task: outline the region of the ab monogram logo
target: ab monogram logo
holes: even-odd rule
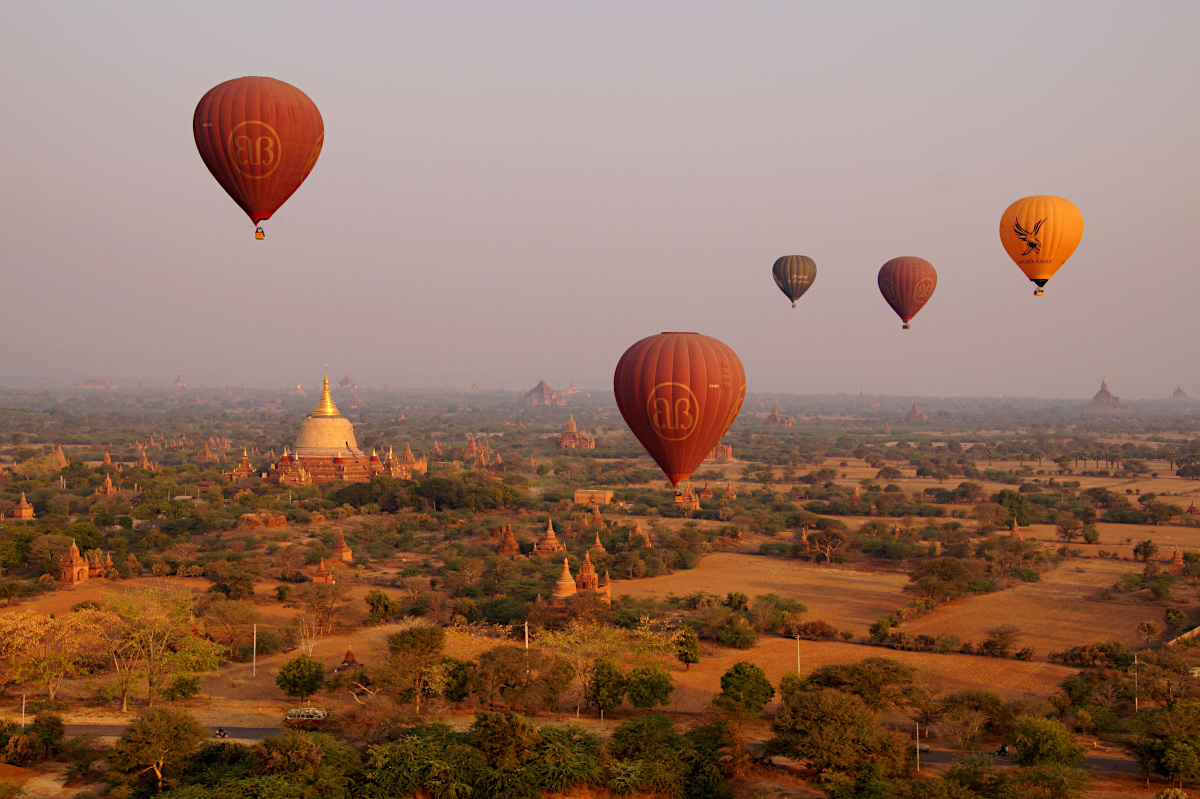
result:
[[[266,178],[276,170],[282,157],[282,145],[275,130],[264,122],[253,120],[240,123],[230,131],[227,143],[227,153],[236,168],[242,175],[254,179]]]
[[[922,278],[915,287],[913,295],[915,300],[920,303],[924,303],[929,299],[933,292],[935,287],[934,280],[927,278]]]
[[[647,400],[646,410],[651,425],[661,439],[669,441],[678,441],[686,439],[695,432],[699,416],[699,408],[695,395],[687,385],[675,382],[667,382],[656,385]]]

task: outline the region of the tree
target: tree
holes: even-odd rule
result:
[[[129,725],[116,743],[109,759],[113,767],[133,777],[152,771],[156,778],[157,791],[161,793],[165,774],[182,764],[205,736],[205,732],[190,714],[176,709],[159,707],[147,709]]]
[[[348,601],[348,587],[341,583],[308,583],[296,591],[296,599],[311,621],[313,629],[318,633],[323,632],[328,633],[332,630],[333,622],[338,612]]]
[[[1157,636],[1162,632],[1162,628],[1155,621],[1144,621],[1137,626],[1137,636],[1148,644],[1150,640]]]
[[[558,653],[570,662],[576,676],[580,681],[580,689],[577,695],[576,715],[578,716],[583,705],[592,703],[586,701],[590,690],[590,679],[595,665],[599,660],[613,657],[629,648],[628,636],[625,632],[608,625],[575,621],[564,630],[543,630],[538,632],[536,640],[539,645]]]
[[[211,562],[206,571],[206,575],[213,583],[211,591],[224,594],[228,599],[244,599],[253,595],[255,584],[262,574],[261,566],[257,560],[242,559],[235,561],[220,560]]]
[[[693,626],[685,625],[680,631],[676,644],[676,659],[685,665],[685,670],[690,669],[690,664],[700,663],[701,652],[698,634]]]
[[[1085,770],[1060,763],[1049,762],[1026,768],[1017,769],[1009,778],[1006,787],[1006,795],[1023,797],[1042,796],[1052,799],[1074,799],[1085,795],[1090,785],[1090,777]]]
[[[20,679],[36,682],[45,687],[49,699],[54,699],[64,679],[81,675],[86,671],[88,662],[103,649],[99,632],[109,624],[108,613],[90,608],[85,608],[56,616],[52,615],[32,614],[24,617],[29,626],[22,637],[24,644],[18,674]]]
[[[771,754],[779,754],[806,763],[818,773],[834,770],[848,772],[854,771],[865,761],[878,762],[886,772],[895,772],[904,761],[908,743],[904,736],[881,728],[874,715],[860,698],[829,689],[800,691],[792,695],[772,722],[771,728],[774,735],[766,744],[766,751]]]
[[[288,696],[298,697],[302,701],[306,700],[322,688],[325,682],[325,665],[310,655],[302,654],[287,662],[280,668],[275,681],[277,686]]]
[[[1060,538],[1067,544],[1069,544],[1082,533],[1083,524],[1079,518],[1072,513],[1060,513],[1055,520],[1057,531]]]
[[[123,712],[128,709],[128,698],[138,683],[146,680],[148,704],[154,696],[181,675],[201,671],[209,671],[218,668],[223,648],[220,644],[204,641],[191,634],[194,600],[185,589],[156,587],[151,589],[107,596],[106,609],[113,615],[114,623],[102,629],[109,657],[113,663],[117,689],[121,695]]]
[[[1182,611],[1176,608],[1167,608],[1164,612],[1164,622],[1171,631],[1177,635],[1181,633],[1188,628],[1190,623],[1186,614]]]
[[[612,662],[606,659],[596,660],[591,670],[588,681],[588,691],[586,697],[586,703],[600,711],[611,710],[619,706],[624,699],[626,692],[626,681],[624,676]]]
[[[1017,764],[1023,766],[1034,766],[1049,763],[1053,763],[1068,766],[1080,766],[1085,758],[1085,750],[1063,724],[1055,720],[1043,718],[1028,718],[1015,729],[1013,738]]]
[[[1009,489],[1003,489],[998,493],[997,502],[1008,510],[1011,516],[1020,527],[1028,526],[1032,521],[1032,510],[1026,497],[1016,491]]]
[[[218,600],[208,605],[204,612],[203,618],[210,636],[216,640],[224,642],[230,656],[236,655],[239,641],[250,637],[253,625],[261,621],[263,617],[256,608],[246,602],[238,600]]]
[[[714,697],[713,704],[726,712],[739,717],[748,717],[760,713],[775,692],[763,670],[754,663],[743,661],[737,663],[725,672],[721,679],[721,692]]]
[[[671,678],[662,668],[657,665],[634,667],[626,677],[626,691],[630,703],[641,710],[648,710],[657,705],[668,705],[674,688]]]
[[[419,716],[422,698],[436,694],[444,680],[443,655],[445,632],[441,627],[413,627],[387,636],[387,666],[390,671],[390,682],[405,696],[411,699]]]
[[[869,657],[857,663],[833,664],[819,668],[808,675],[807,685],[810,689],[821,688],[832,688],[859,697],[872,711],[881,712],[897,707],[907,707],[916,704],[923,698],[924,690],[916,681],[916,669],[889,658]]]
[[[396,615],[400,609],[399,604],[380,589],[371,589],[366,595],[365,600],[370,610],[369,617],[369,623],[378,623]]]
[[[1151,560],[1158,554],[1159,550],[1158,546],[1154,544],[1152,540],[1143,540],[1133,547],[1133,551],[1134,557],[1146,563]]]

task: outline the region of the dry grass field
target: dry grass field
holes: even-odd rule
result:
[[[663,598],[670,594],[682,596],[701,590],[723,597],[729,592],[740,591],[752,599],[757,595],[772,593],[802,601],[809,609],[806,619],[821,619],[840,629],[850,629],[860,636],[880,616],[889,614],[908,601],[900,589],[909,581],[904,574],[884,572],[876,573],[815,565],[800,561],[738,553],[716,553],[704,557],[696,569],[640,580],[614,582],[614,595]]]

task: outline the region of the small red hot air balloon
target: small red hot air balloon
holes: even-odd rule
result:
[[[323,142],[323,121],[317,108],[309,97],[290,84],[267,77],[244,77],[220,83],[202,97],[194,112],[193,129],[197,149],[213,176],[256,225],[256,239],[264,238],[260,222],[269,218],[296,190],[312,170],[320,154]]]
[[[903,329],[910,329],[910,321],[921,309],[933,294],[937,283],[937,273],[933,266],[926,260],[916,257],[899,257],[890,260],[883,265],[878,274],[878,284],[883,297],[903,321]]]
[[[666,332],[640,340],[629,348],[620,359],[614,375],[614,392],[618,406],[628,426],[674,486],[689,477],[720,441],[738,415],[745,396],[745,372],[737,355],[721,341],[698,333]]]

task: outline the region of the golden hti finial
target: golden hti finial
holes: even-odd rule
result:
[[[317,417],[341,417],[340,412],[334,403],[331,396],[327,370],[327,366],[326,369],[321,396],[316,406],[310,415]]]

